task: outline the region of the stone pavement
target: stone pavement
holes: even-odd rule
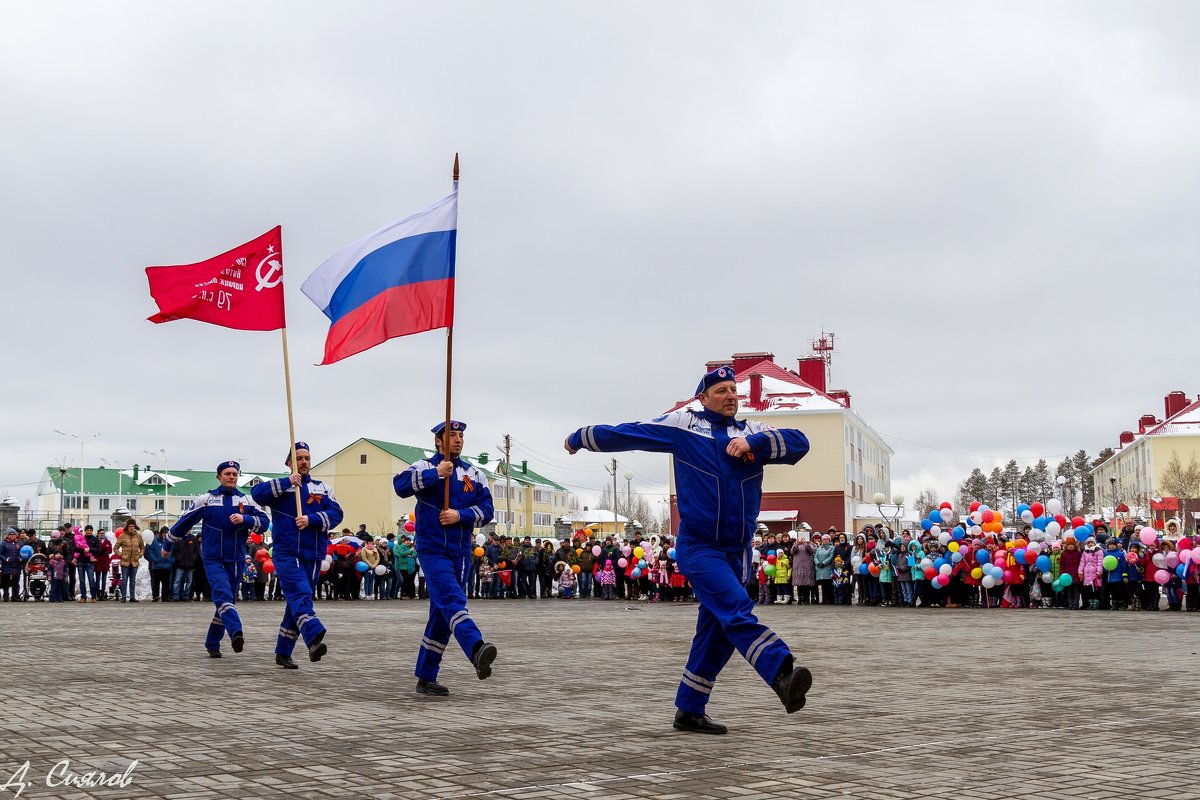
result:
[[[473,614],[500,652],[492,679],[480,682],[452,643],[441,678],[453,691],[449,699],[415,696],[411,670],[427,607],[424,602],[322,602],[317,609],[330,630],[328,659],[288,673],[274,666],[271,653],[282,604],[244,603],[248,649],[217,660],[206,658],[201,643],[211,604],[0,604],[0,669],[5,677],[0,752],[0,800],[13,797],[16,782],[29,782],[21,798],[414,798],[865,798],[1200,798],[1200,682],[1200,614],[770,607],[760,611],[815,673],[808,708],[790,717],[738,655],[719,680],[709,711],[732,730],[721,738],[678,733],[670,728],[673,696],[696,614],[694,605],[552,600],[473,602]],[[83,790],[46,786],[47,773],[63,758],[76,775],[96,768],[120,774],[136,759],[129,786]]]

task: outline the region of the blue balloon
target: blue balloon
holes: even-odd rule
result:
[[[869,566],[865,563],[860,563],[859,568],[859,573],[866,576],[869,572]]]
[[[775,549],[771,549],[767,551],[767,555],[769,556],[773,556],[777,555],[777,551]]]
[[[636,578],[640,578],[642,573],[641,568],[635,567],[631,572],[631,577]]]
[[[932,523],[940,523],[942,520],[940,509],[934,509],[930,511],[928,518]]]
[[[21,560],[28,560],[33,554],[33,548],[29,545],[25,545],[20,548],[19,552]]]
[[[1035,565],[1038,570],[1042,572],[1048,572],[1051,568],[1051,561],[1049,557],[1045,555],[1040,555],[1036,558]]]
[[[966,534],[965,529],[956,526],[951,532],[952,538],[956,541],[960,541],[964,538]]]
[[[1085,539],[1094,535],[1095,531],[1094,527],[1090,524],[1085,524],[1081,530],[1084,531],[1084,537]]]
[[[355,569],[359,572],[366,573],[370,568],[366,562],[360,561],[356,563]]]
[[[676,552],[675,548],[668,548],[668,558],[672,560],[676,560]]]
[[[1032,510],[1028,504],[1023,503],[1018,506],[1016,510],[1018,516],[1022,514],[1026,511]]]
[[[951,556],[951,561],[956,564],[963,560],[963,556],[962,552],[954,552]]]
[[[1047,525],[1050,520],[1044,517],[1039,517],[1034,519],[1033,524],[1032,522],[1033,527],[1039,530],[1045,530]]]
[[[934,566],[940,573],[940,568],[948,564],[947,559],[940,557],[934,561]]]
[[[933,522],[929,519],[925,519],[921,521],[921,526],[923,530],[927,532],[930,531],[933,526]]]
[[[643,559],[640,559],[637,565],[637,568],[645,570],[647,566],[647,562]]]
[[[988,565],[991,560],[991,553],[985,549],[981,548],[975,552],[975,556],[977,563],[981,565]]]
[[[1179,578],[1186,579],[1187,565],[1180,563],[1176,568],[1176,573]]]
[[[994,579],[1000,580],[1004,577],[1004,572],[1003,568],[997,565],[993,564],[991,567],[991,573]]]

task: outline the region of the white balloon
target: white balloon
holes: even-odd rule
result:
[[[971,534],[976,537],[981,536],[983,532],[981,526],[977,525],[973,525],[970,529]]]
[[[1056,498],[1054,499],[1050,499],[1046,504],[1047,511],[1050,515],[1055,516],[1062,513],[1063,507],[1062,502]]]
[[[149,530],[144,530],[141,532],[141,536],[145,545],[148,546],[153,542],[154,538],[154,533]]]
[[[487,541],[487,536],[481,533],[476,535],[475,539],[476,545],[481,546],[485,545]]]
[[[1034,516],[1032,511],[1027,510],[1022,512],[1020,516],[1022,521],[1027,524],[1031,524],[1034,520]]]
[[[971,520],[975,525],[982,525],[982,511],[977,510],[969,515]]]
[[[929,532],[932,536],[938,537],[941,532],[941,528],[937,525],[933,525]]]
[[[1152,558],[1154,565],[1160,568],[1165,568],[1166,564],[1166,559],[1164,553],[1155,553]]]
[[[942,545],[946,545],[950,542],[951,538],[951,534],[945,532],[941,532],[937,537],[940,544]]]
[[[854,555],[851,559],[851,564],[854,569],[856,569],[860,566],[862,562],[862,558],[858,555]]]
[[[929,558],[923,558],[920,563],[922,571],[933,566],[933,561]]]
[[[982,578],[981,583],[983,587],[988,589],[993,588],[996,584],[996,580],[990,575],[986,575]]]
[[[1048,536],[1057,537],[1062,531],[1062,526],[1056,521],[1052,521],[1047,523],[1045,531]]]
[[[379,576],[386,575],[387,569],[384,565],[380,564],[374,568],[374,573]]]
[[[1053,582],[1054,578],[1051,572],[1045,572],[1041,574],[1041,579],[1043,582],[1048,584]]]
[[[752,559],[753,563],[758,563],[761,559],[761,553],[756,549],[752,551]],[[856,557],[852,558],[852,562],[855,560],[853,559],[858,557]]]
[[[1046,535],[1043,531],[1037,529],[1033,529],[1030,534],[1030,538],[1032,542],[1040,542],[1044,540]]]
[[[1034,540],[1027,545],[1027,552],[1032,552],[1033,554],[1037,554],[1041,551],[1041,546]]]
[[[953,570],[952,566],[948,564],[944,564],[939,570],[940,575],[951,575]]]
[[[952,521],[953,517],[953,512],[951,509],[943,508],[940,511],[940,515],[943,522],[948,523]]]

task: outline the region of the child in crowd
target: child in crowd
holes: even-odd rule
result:
[[[479,564],[478,573],[480,589],[479,598],[490,598],[492,585],[494,578],[493,569],[487,558],[481,558]]]
[[[54,552],[49,563],[49,569],[51,584],[49,602],[63,602],[67,595],[67,563],[60,552]]]
[[[834,601],[835,605],[850,605],[850,600],[849,591],[851,587],[851,576],[841,556],[835,556],[834,561],[832,578],[834,590]]]
[[[241,592],[243,601],[249,601],[255,599],[254,586],[258,571],[251,556],[247,556],[244,561],[244,565],[241,583]]]
[[[614,596],[615,585],[616,581],[616,574],[611,559],[606,559],[604,568],[600,572],[597,579],[602,591],[602,600],[612,600]]]
[[[786,597],[786,604],[794,603],[791,563],[787,551],[781,547],[776,554],[775,574],[771,576],[773,581],[773,602],[777,602],[781,599]]]
[[[559,599],[572,599],[574,596],[576,581],[576,576],[574,570],[568,565],[563,562],[558,582],[559,584]]]
[[[757,568],[758,584],[758,604],[767,604],[771,603],[772,599],[773,584],[770,577],[765,572],[765,561],[760,561]]]

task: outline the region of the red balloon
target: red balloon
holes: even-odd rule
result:
[[[943,509],[952,509],[951,502],[943,501],[938,508]]]
[[[769,555],[767,558],[768,563],[773,565],[777,563],[777,556],[773,555]]]
[[[1076,528],[1081,527],[1085,524],[1085,520],[1080,516],[1074,516],[1071,521],[1072,527]]]
[[[1182,537],[1178,542],[1178,549],[1192,549],[1192,540],[1188,537]]]
[[[938,571],[934,567],[930,566],[930,567],[925,568],[924,573],[926,580],[932,580],[938,575]]]
[[[1059,514],[1055,516],[1055,521],[1058,523],[1060,527],[1065,528],[1067,525],[1067,519],[1063,514]]]
[[[982,504],[978,501],[974,501],[970,503],[969,510],[972,513],[978,510]]]
[[[1035,502],[1030,505],[1030,510],[1035,517],[1041,517],[1044,513],[1045,509],[1043,504],[1039,502]]]
[[[267,549],[263,548],[256,551],[255,558],[260,562],[264,562],[270,558],[270,554]]]
[[[263,536],[258,533],[250,533],[250,539],[253,544],[261,544],[263,541]]]
[[[267,574],[271,574],[275,572],[275,566],[271,560],[265,560],[262,564],[262,568],[263,572]]]
[[[873,563],[869,565],[869,571],[872,576],[877,576],[881,573],[881,568],[876,564]]]
[[[982,512],[982,521],[989,524],[993,522],[995,515],[993,511],[989,509],[989,510]]]
[[[415,525],[412,521],[408,521],[404,523],[403,527],[405,531],[411,533],[415,531]]]
[[[327,547],[327,555],[333,555],[335,552],[335,546],[331,544]]]

